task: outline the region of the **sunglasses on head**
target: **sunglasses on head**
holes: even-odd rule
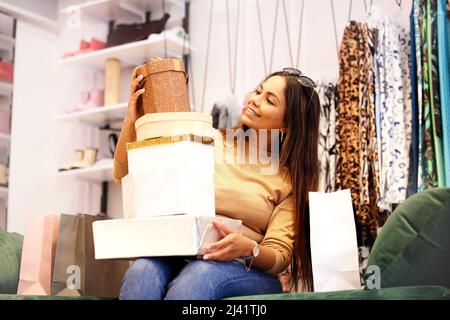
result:
[[[289,74],[294,76],[297,77],[298,82],[302,85],[309,88],[315,88],[316,86],[315,82],[310,78],[304,75],[303,75],[301,71],[295,68],[284,68],[283,71],[288,73]]]

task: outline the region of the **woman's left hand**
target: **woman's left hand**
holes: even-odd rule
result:
[[[204,255],[197,258],[207,260],[226,261],[230,261],[242,257],[250,255],[255,244],[248,238],[240,234],[235,232],[230,228],[214,220],[213,224],[223,238],[219,241],[212,243],[206,247],[206,251]]]

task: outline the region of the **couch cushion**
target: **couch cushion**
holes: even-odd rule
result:
[[[261,295],[235,297],[226,299],[227,300],[417,300],[450,300],[450,289],[445,287],[433,286],[420,286],[418,287],[403,287],[389,288],[374,290],[360,290],[362,289],[328,292],[306,293],[293,293]]]
[[[416,194],[408,199],[395,210],[385,224],[375,242],[368,260],[368,266],[378,266],[380,270],[380,287],[431,285],[450,287],[450,188],[438,188]],[[365,280],[374,274],[372,268],[371,272],[366,272]]]
[[[69,301],[92,300],[118,300],[116,299],[108,298],[92,296],[54,296],[32,295],[26,295],[6,294],[0,294],[0,300],[60,300]]]
[[[17,291],[18,282],[20,267],[21,256],[23,241],[23,236],[15,233],[8,233],[4,231],[0,230],[0,293],[16,293]]]

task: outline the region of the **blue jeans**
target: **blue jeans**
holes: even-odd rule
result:
[[[243,264],[236,261],[224,262],[197,260],[192,258],[188,259],[181,257],[157,257],[153,258],[141,258],[135,261],[125,274],[120,291],[120,300],[216,300],[234,296],[282,293],[282,287],[277,278],[259,271],[253,268],[250,272],[246,271]]]

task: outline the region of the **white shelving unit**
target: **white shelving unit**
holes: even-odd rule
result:
[[[61,10],[62,13],[69,14],[79,11],[82,19],[83,15],[88,15],[104,21],[107,21],[121,19],[137,19],[143,21],[145,18],[145,12],[154,10],[161,7],[161,0],[155,0],[95,0],[97,1],[92,1],[78,5],[70,6]],[[167,7],[174,6],[183,6],[185,2],[182,0],[166,0]]]
[[[79,122],[84,124],[91,125],[98,127],[102,127],[106,125],[116,121],[120,121],[124,119],[127,106],[127,102],[126,102],[112,106],[106,106],[80,111],[58,116],[57,119],[63,121],[70,121]]]
[[[112,175],[113,167],[113,160],[102,160],[96,163],[94,166],[86,168],[69,170],[67,171],[58,172],[56,175],[59,177],[74,177],[80,180],[92,182],[99,182],[99,183],[107,181],[113,181]]]
[[[122,63],[122,67],[132,66],[136,66],[146,62],[149,57],[164,56],[165,44],[164,36],[160,35],[152,35],[152,37],[146,40],[126,44],[83,54],[76,56],[62,59],[58,62],[62,65],[72,67],[89,67],[99,69],[104,69],[107,60],[113,58],[119,59]],[[166,39],[167,49],[167,54],[171,56],[182,57],[184,40],[178,37],[168,35]],[[184,52],[185,54],[189,53],[187,42],[184,47]]]
[[[196,50],[195,48],[190,48],[189,42],[183,38],[170,31],[171,26],[180,26],[183,19],[189,9],[185,0],[165,0],[165,7],[163,11],[163,0],[96,0],[65,8],[61,12],[70,15],[79,15],[81,22],[88,16],[106,24],[113,20],[118,21],[125,20],[129,23],[145,21],[146,12],[152,12],[152,21],[154,17],[153,13],[158,14],[166,11],[171,15],[166,25],[166,31],[160,34],[152,34],[148,39],[121,45],[62,59],[57,63],[61,66],[79,69],[84,68],[104,70],[107,59],[114,58],[120,60],[122,68],[138,66],[146,62],[151,58],[156,57],[170,56],[180,58]],[[127,106],[126,102],[114,106],[102,107],[57,116],[57,121],[67,121],[90,125],[96,127],[102,127],[117,121],[124,119]],[[113,160],[108,161],[101,160],[91,167],[55,173],[59,177],[71,177],[79,180],[102,184],[102,196],[107,197],[107,182],[113,181],[112,175],[113,167]]]

